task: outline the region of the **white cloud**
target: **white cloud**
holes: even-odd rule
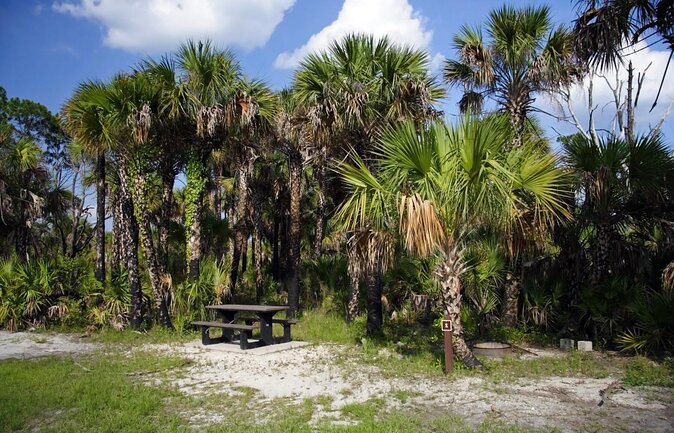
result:
[[[445,56],[440,53],[436,53],[431,59],[429,65],[429,69],[432,75],[437,75],[441,74],[446,60],[447,60]]]
[[[265,45],[274,30],[283,18],[285,12],[294,4],[295,0],[79,0],[54,3],[52,7],[56,11],[100,22],[106,30],[104,43],[108,46],[134,52],[155,53],[172,49],[188,38],[197,39],[209,38],[222,45],[236,46],[246,49],[253,49]]]
[[[635,114],[635,125],[638,130],[644,132],[659,123],[662,117],[674,101],[674,86],[670,85],[672,72],[671,68],[663,86],[657,105],[649,114],[652,105],[655,100],[669,56],[669,52],[653,50],[645,47],[645,43],[641,43],[624,58],[625,65],[620,67],[617,72],[607,72],[602,74],[606,79],[601,76],[593,76],[593,104],[596,108],[594,114],[594,120],[596,128],[617,132],[615,100],[611,87],[620,86],[621,98],[624,102],[627,92],[627,64],[631,59],[634,69],[634,96],[636,96],[638,74],[643,72],[648,67],[639,95],[638,104]],[[577,85],[571,90],[572,108],[577,115],[583,127],[587,128],[589,116],[588,103],[588,88],[591,78],[586,78],[582,85]]]
[[[292,51],[279,54],[274,63],[274,67],[289,69],[297,66],[307,54],[318,52],[327,48],[330,43],[350,33],[368,33],[378,37],[386,35],[394,42],[413,46],[420,49],[427,49],[432,37],[432,31],[425,29],[425,19],[417,12],[412,7],[407,0],[345,0],[336,20],[316,34],[312,35],[306,44]]]

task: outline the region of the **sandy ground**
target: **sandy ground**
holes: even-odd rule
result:
[[[31,358],[55,355],[62,355],[82,353],[97,349],[98,345],[90,343],[84,338],[79,338],[75,336],[63,334],[54,334],[23,332],[13,332],[0,331],[0,359],[17,358]]]
[[[345,405],[380,398],[386,401],[387,410],[396,410],[403,407],[422,413],[451,413],[461,416],[470,424],[477,425],[486,418],[538,428],[555,428],[563,432],[593,431],[660,432],[674,432],[674,390],[654,387],[624,388],[617,383],[618,378],[593,379],[573,377],[548,377],[537,379],[524,379],[509,383],[493,383],[478,377],[464,377],[451,380],[440,378],[435,380],[385,377],[374,367],[349,362],[349,348],[337,345],[311,345],[270,353],[237,352],[218,350],[216,346],[205,347],[197,341],[181,345],[156,345],[143,348],[181,355],[194,361],[171,381],[186,394],[222,392],[240,393],[242,387],[255,389],[261,398],[300,402],[307,398],[329,396],[332,400],[315,413],[314,421],[329,419],[344,422],[339,410]],[[97,346],[75,337],[52,334],[0,333],[0,359],[86,352]],[[196,424],[216,423],[221,420],[217,414],[195,414],[193,419]],[[600,391],[615,383],[610,395],[600,407]],[[555,356],[558,352],[539,352],[539,356]],[[402,394],[407,396],[404,403],[394,396]],[[384,351],[380,356],[397,356]]]
[[[339,419],[339,409],[347,404],[363,402],[373,398],[384,398],[390,411],[403,406],[429,413],[453,413],[461,416],[471,424],[477,425],[487,418],[539,428],[556,428],[563,432],[592,431],[627,431],[674,432],[674,393],[671,389],[651,387],[623,389],[616,378],[598,379],[555,377],[495,384],[478,377],[464,377],[453,380],[396,378],[385,377],[374,367],[365,367],[349,362],[347,348],[336,345],[312,345],[269,354],[227,353],[193,342],[182,346],[160,347],[161,351],[170,350],[192,359],[194,363],[185,376],[173,382],[185,393],[200,393],[244,386],[255,389],[267,399],[281,398],[299,401],[309,397],[331,396],[331,405],[315,414],[315,418],[326,417]],[[601,397],[600,392],[614,383],[610,397],[600,406]],[[538,356],[560,356],[560,351],[538,351]],[[410,396],[404,404],[393,396],[401,393]],[[397,356],[385,351],[381,356]]]

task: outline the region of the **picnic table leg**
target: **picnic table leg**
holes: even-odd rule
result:
[[[219,311],[218,312],[221,317],[222,323],[233,323],[235,318],[235,312],[227,311]],[[222,338],[224,342],[233,342],[233,331],[228,329],[222,329]]]
[[[291,324],[286,322],[287,323],[283,323],[283,342],[290,342],[291,340]]]
[[[260,331],[261,339],[265,345],[269,345],[273,344],[272,320],[274,313],[271,314],[267,313],[259,313],[260,321]]]

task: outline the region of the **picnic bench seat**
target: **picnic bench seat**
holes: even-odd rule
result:
[[[275,319],[271,319],[273,324],[279,324],[283,325],[283,331],[284,329],[282,340],[284,342],[291,342],[291,325],[299,323],[299,320],[294,319],[280,318]],[[259,318],[253,317],[239,317],[239,320],[244,321],[247,325],[251,325],[254,323],[259,321]]]
[[[248,348],[248,338],[256,327],[250,324],[244,324],[226,323],[214,321],[195,321],[191,324],[201,327],[202,335],[202,344],[207,345],[222,342],[227,342],[232,340],[233,336],[224,331],[227,330],[235,330],[239,331],[239,339],[240,347],[243,351]],[[219,328],[223,329],[223,335],[219,338],[211,338],[208,332],[209,328]]]

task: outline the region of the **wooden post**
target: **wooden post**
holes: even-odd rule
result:
[[[441,323],[442,329],[444,336],[445,367],[445,374],[448,374],[453,371],[453,355],[452,332],[452,325],[449,316],[445,316]]]

